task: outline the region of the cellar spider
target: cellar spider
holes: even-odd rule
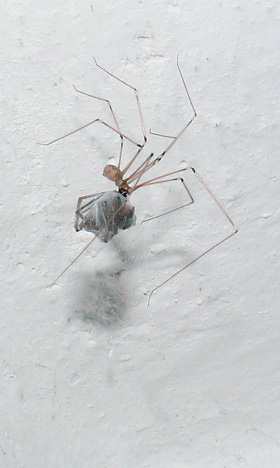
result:
[[[107,242],[120,231],[127,229],[135,225],[136,219],[134,212],[134,208],[129,201],[132,194],[138,189],[152,185],[177,181],[181,183],[183,188],[187,193],[188,201],[176,208],[142,221],[146,222],[188,206],[195,202],[193,197],[181,174],[185,171],[191,171],[211,197],[230,224],[232,229],[231,233],[196,257],[152,290],[149,296],[148,305],[153,293],[198,260],[236,234],[238,230],[229,216],[197,171],[191,166],[173,171],[145,181],[140,183],[141,178],[166,155],[195,119],[197,114],[185,82],[177,56],[177,67],[189,102],[193,112],[193,116],[174,137],[156,134],[172,140],[157,157],[152,153],[139,165],[137,161],[147,142],[147,137],[139,98],[137,89],[99,65],[94,58],[96,66],[116,80],[132,90],[135,94],[143,138],[142,143],[138,143],[122,132],[110,101],[79,90],[73,86],[76,92],[104,102],[108,105],[114,122],[114,126],[98,118],[50,142],[41,144],[47,146],[84,129],[96,123],[100,123],[110,129],[120,137],[120,148],[117,166],[109,164],[104,167],[103,175],[115,184],[118,190],[98,193],[82,196],[78,199],[76,211],[75,228],[77,232],[83,230],[91,232],[95,235],[75,258],[59,275],[54,281],[52,287],[61,277],[78,259],[88,248],[97,237],[103,242]],[[122,168],[122,160],[124,140],[130,141],[136,148],[136,152],[128,163]]]

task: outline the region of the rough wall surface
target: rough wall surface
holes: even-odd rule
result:
[[[192,0],[54,1],[3,2],[1,13],[1,142],[2,300],[1,317],[0,468],[56,468],[278,468],[280,459],[279,274],[279,1],[233,0],[202,2]],[[231,230],[189,173],[186,179],[196,201],[192,206],[141,225],[142,220],[180,205],[186,194],[178,182],[140,189],[132,198],[139,224],[103,245],[98,239],[52,288],[47,287],[92,238],[90,233],[73,231],[74,213],[78,196],[115,189],[102,175],[104,165],[118,161],[119,137],[105,127],[93,125],[47,147],[39,146],[82,126],[98,117],[113,125],[108,104],[77,93],[72,87],[111,100],[123,132],[141,143],[142,135],[134,92],[96,68],[93,59],[138,89],[146,128],[162,134],[174,136],[193,115],[175,64],[178,53],[183,74],[199,116],[151,174],[151,178],[191,165],[198,170],[239,228],[239,233],[157,290],[147,307],[147,297],[152,290]],[[148,133],[149,141],[144,155],[160,153],[171,141]],[[123,160],[128,161],[135,151],[133,144],[126,141]]]

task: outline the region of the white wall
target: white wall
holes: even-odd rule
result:
[[[1,209],[3,255],[1,329],[0,467],[10,468],[141,468],[194,468],[278,467],[280,458],[279,375],[279,156],[279,1],[252,1],[122,0],[28,1],[3,2],[1,13],[1,132],[2,136]],[[204,178],[241,231],[157,291],[147,307],[148,292],[229,231],[227,223],[220,219],[207,198],[204,202],[192,178],[189,182],[197,196],[194,206],[142,225],[143,218],[163,211],[168,203],[182,203],[182,188],[169,185],[137,192],[133,198],[139,223],[106,245],[97,240],[50,290],[49,285],[92,237],[87,233],[75,233],[72,222],[78,196],[114,188],[102,175],[104,164],[116,161],[120,139],[101,127],[93,126],[46,148],[37,144],[60,136],[98,117],[110,122],[111,116],[105,104],[75,93],[72,84],[82,90],[111,100],[124,132],[141,141],[141,132],[133,93],[95,68],[93,55],[100,64],[138,88],[147,129],[174,135],[192,115],[176,66],[177,54],[199,116],[151,175],[155,176],[192,164]],[[145,154],[159,153],[170,140],[153,136]],[[131,145],[126,145],[126,161],[133,154]]]

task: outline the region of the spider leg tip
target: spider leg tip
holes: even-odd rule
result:
[[[151,298],[154,293],[155,292],[157,288],[155,289],[153,289],[150,294],[148,300],[148,306],[150,306]]]

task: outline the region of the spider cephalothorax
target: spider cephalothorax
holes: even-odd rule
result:
[[[128,184],[123,178],[123,174],[121,170],[116,166],[111,164],[105,166],[103,173],[104,176],[115,183],[119,189],[120,193],[125,196],[126,196],[132,192],[131,188]]]

